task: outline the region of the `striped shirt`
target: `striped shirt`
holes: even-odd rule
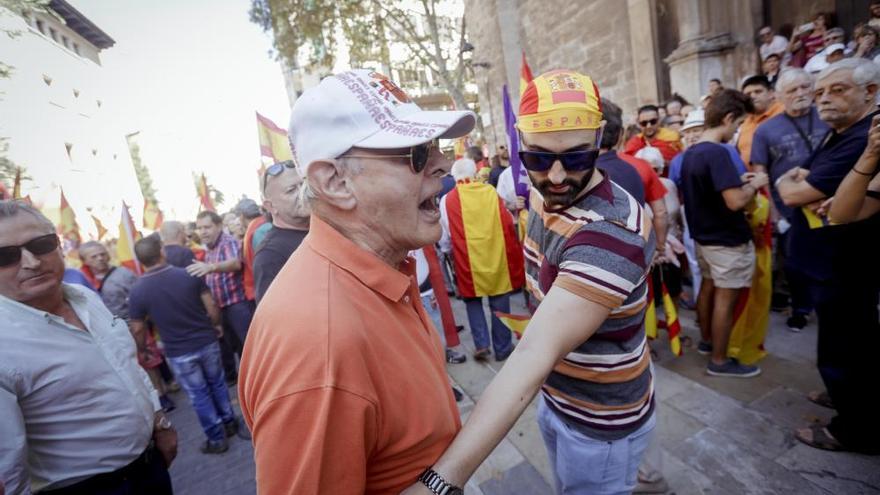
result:
[[[223,308],[246,300],[242,272],[214,272],[205,276],[205,281],[209,288],[214,299],[219,307]],[[223,232],[213,247],[209,246],[205,258],[205,263],[218,263],[233,259],[241,259],[241,252],[239,241],[232,236]]]
[[[548,406],[568,424],[585,435],[602,440],[618,440],[635,431],[650,417],[654,406],[651,361],[644,328],[644,319],[647,302],[647,276],[655,248],[655,241],[650,219],[635,198],[605,176],[602,181],[573,205],[561,210],[544,210],[544,200],[536,189],[532,188],[527,235],[524,241],[527,288],[539,302],[554,285],[610,309],[610,315],[591,338],[566,356],[553,370],[542,387],[542,394]]]

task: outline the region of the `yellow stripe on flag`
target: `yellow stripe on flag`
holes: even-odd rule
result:
[[[464,226],[468,254],[475,293],[493,295],[506,293],[513,290],[510,279],[504,235],[501,229],[499,203],[495,190],[490,185],[481,183],[471,183],[458,185],[461,206],[462,222]],[[504,254],[498,256],[499,251]]]
[[[836,225],[824,216],[821,217],[815,214],[812,210],[805,206],[804,205],[801,209],[807,221],[808,225],[811,229],[821,228],[834,225]]]
[[[530,321],[530,316],[515,315],[501,312],[494,312],[495,316],[513,333],[517,336],[518,339],[522,339],[524,333]]]

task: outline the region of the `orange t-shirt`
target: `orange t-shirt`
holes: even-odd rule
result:
[[[238,388],[243,416],[253,433],[258,492],[268,494],[325,494],[396,493],[415,482],[419,474],[438,459],[462,426],[445,369],[443,348],[437,333],[423,309],[415,276],[415,262],[408,258],[397,271],[371,253],[359,247],[313,215],[308,236],[279,273],[257,309],[243,351]]]
[[[751,171],[751,164],[750,160],[753,138],[758,126],[765,121],[772,117],[776,116],[784,111],[784,105],[777,101],[772,104],[765,112],[759,115],[750,114],[743,122],[739,129],[739,136],[737,140],[737,148],[743,161]]]

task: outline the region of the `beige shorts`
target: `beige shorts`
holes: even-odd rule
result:
[[[696,245],[696,254],[702,278],[712,280],[716,287],[725,288],[744,288],[751,287],[756,260],[754,246],[752,242],[734,247],[726,246],[710,246]]]

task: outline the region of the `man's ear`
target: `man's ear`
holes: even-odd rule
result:
[[[873,83],[866,84],[867,97],[867,101],[875,101],[877,94],[879,88],[877,84]]]
[[[345,167],[337,160],[322,160],[313,162],[309,165],[307,180],[309,185],[316,197],[339,209],[353,210],[357,203],[357,199],[353,191],[349,168]]]

